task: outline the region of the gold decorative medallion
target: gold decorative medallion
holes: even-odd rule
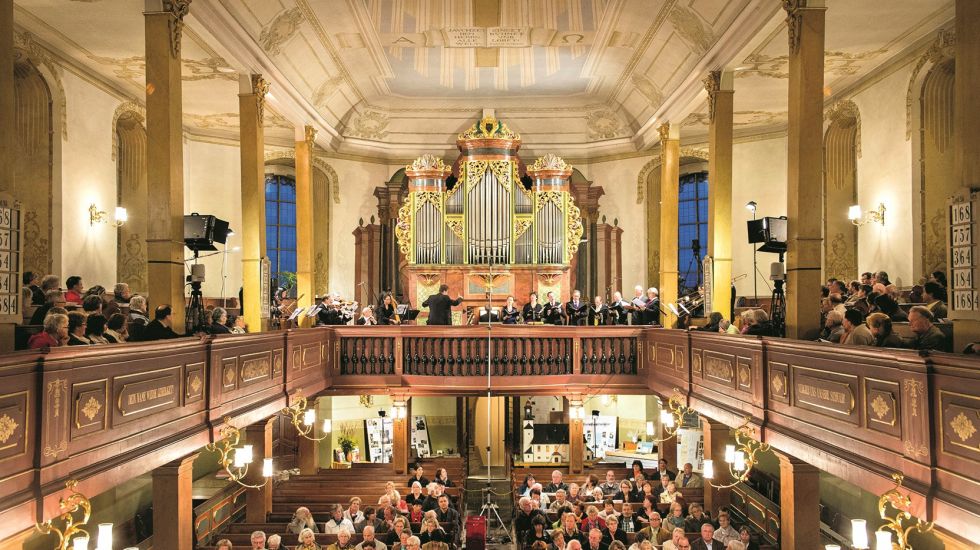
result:
[[[965,442],[971,438],[977,430],[972,422],[962,411],[950,422],[950,426],[961,440]]]
[[[195,395],[198,393],[202,386],[202,382],[199,376],[196,373],[191,380],[190,386]]]
[[[458,135],[458,140],[485,139],[494,138],[520,140],[520,135],[511,131],[505,123],[498,121],[494,116],[486,116],[463,133]]]
[[[0,417],[0,444],[5,444],[14,433],[19,426],[14,419],[5,414]]]
[[[781,396],[785,396],[785,381],[783,373],[777,371],[773,376],[771,381],[771,385],[774,393]]]
[[[89,397],[88,401],[87,401],[82,409],[82,412],[89,421],[93,421],[98,414],[102,407],[101,403],[93,397]]]
[[[883,398],[881,394],[877,394],[871,403],[871,407],[880,421],[891,411],[890,407]]]
[[[224,374],[225,384],[229,386],[234,384],[235,380],[235,372],[233,368],[226,368]]]

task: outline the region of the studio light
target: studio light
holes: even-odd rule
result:
[[[750,201],[746,203],[745,208],[753,212],[753,214],[756,212],[757,208],[757,203],[754,201]]]

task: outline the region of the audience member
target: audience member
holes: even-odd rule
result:
[[[875,346],[875,340],[870,330],[864,322],[864,317],[859,310],[850,309],[845,312],[843,325],[845,333],[841,339],[841,344],[848,345],[852,345]]]
[[[877,310],[889,316],[892,322],[907,322],[908,318],[907,314],[899,306],[897,301],[896,301],[886,294],[878,296],[874,299],[874,303]]]
[[[605,474],[605,481],[598,486],[603,490],[604,495],[611,497],[616,494],[619,489],[619,485],[615,474],[612,470],[608,470]]]
[[[449,479],[448,475],[448,471],[444,468],[438,468],[436,471],[436,475],[433,481],[445,487],[455,487],[454,483]]]
[[[680,503],[675,502],[670,505],[668,516],[664,520],[665,527],[670,528],[681,528],[683,534],[685,527],[685,519],[683,515],[683,509]]]
[[[352,522],[344,516],[344,510],[341,504],[336,504],[331,511],[331,519],[325,523],[323,532],[326,534],[336,534],[343,526],[353,531],[354,527]]]
[[[923,301],[928,309],[932,312],[935,319],[945,319],[948,313],[946,303],[947,296],[945,287],[937,282],[927,282],[923,287]]]
[[[555,499],[551,501],[548,508],[549,512],[561,514],[572,510],[572,503],[567,498],[567,493],[564,489],[560,489],[555,494]]]
[[[700,528],[701,539],[697,541],[691,546],[692,550],[723,550],[723,544],[714,540],[714,528],[712,524],[708,523],[703,523]]]
[[[27,288],[30,294],[30,305],[42,305],[44,302],[44,292],[39,284],[40,280],[39,276],[35,273],[30,271],[25,271],[22,277],[22,281],[25,288]]]
[[[913,306],[909,313],[909,328],[916,335],[911,347],[918,350],[930,350],[945,351],[947,348],[945,335],[937,328],[933,324],[934,318],[932,313],[926,306]]]
[[[350,498],[348,508],[344,513],[344,517],[350,521],[355,526],[364,519],[364,514],[360,510],[361,499],[357,496]]]
[[[407,518],[399,516],[394,521],[390,530],[385,538],[387,546],[392,547],[401,544],[403,534],[405,537],[413,535]]]
[[[620,541],[625,546],[628,542],[628,538],[625,532],[619,528],[619,520],[617,516],[608,516],[605,518],[606,524],[606,530],[602,532],[603,542],[608,545],[615,541]]]
[[[454,541],[457,535],[462,527],[461,518],[458,511],[454,507],[450,506],[450,501],[449,496],[445,494],[440,494],[438,501],[438,508],[435,510],[437,522],[448,524],[449,528],[449,533]]]
[[[523,544],[522,548],[533,548],[535,543],[540,542],[550,546],[552,539],[547,530],[547,520],[542,516],[537,516],[532,520],[531,525],[532,528]]]
[[[267,542],[268,546],[268,550],[286,550],[281,541],[281,536],[277,534],[273,534],[268,537]]]
[[[312,529],[306,528],[300,532],[298,537],[300,544],[296,546],[296,550],[321,550],[321,548],[315,541],[315,535]]]
[[[655,541],[655,546],[660,546],[666,541],[671,538],[671,532],[663,526],[663,520],[658,512],[653,512],[649,517],[649,525],[638,532],[645,535],[644,536],[653,542]]]
[[[126,316],[120,313],[116,313],[109,318],[106,327],[105,336],[109,343],[123,343],[127,341],[128,333],[127,335]]]
[[[233,550],[232,543],[227,539],[220,539],[216,544],[215,550]]]
[[[64,300],[62,292],[56,289],[45,291],[45,303],[36,309],[30,320],[30,325],[43,325],[45,318],[52,307],[57,307],[64,304]]]
[[[607,546],[603,542],[602,530],[597,528],[593,528],[588,531],[587,541],[583,546],[583,550],[607,550]]]
[[[315,533],[319,531],[310,511],[307,507],[299,507],[294,513],[292,518],[287,527],[287,529],[290,533],[297,534],[301,533],[304,529],[309,528]]]
[[[698,488],[703,487],[703,479],[697,474],[693,472],[693,465],[690,463],[685,463],[683,469],[683,473],[674,480],[680,488]]]
[[[739,332],[736,326],[730,321],[726,319],[722,319],[719,325],[719,333],[730,334],[738,334]]]
[[[768,315],[763,309],[754,309],[750,311],[750,319],[751,321],[748,328],[744,333],[748,335],[765,336],[771,336],[773,331]]]
[[[686,550],[690,550],[690,546],[685,537],[685,530],[681,527],[676,527],[671,530],[671,540],[665,541],[663,544],[663,550],[678,550],[682,548]],[[681,540],[687,545],[682,546]]]
[[[368,525],[364,527],[362,534],[362,542],[355,546],[356,550],[364,550],[364,545],[369,543],[377,550],[387,550],[387,546],[383,542],[376,540],[375,533],[375,527]]]
[[[725,545],[725,550],[745,550],[745,545],[737,540],[731,540]]]
[[[893,332],[892,323],[886,314],[879,312],[874,312],[867,316],[866,323],[875,339],[875,346],[880,347],[899,348],[904,347],[902,339],[898,335]]]
[[[713,524],[713,523],[709,515],[705,512],[700,504],[696,503],[692,503],[689,508],[689,514],[685,520],[685,532],[699,532],[704,524]]]
[[[226,310],[221,307],[215,307],[210,314],[210,323],[206,331],[213,335],[224,334],[230,334],[231,330],[226,325],[228,315]]]
[[[631,533],[639,531],[643,526],[638,522],[636,517],[633,512],[633,508],[632,504],[628,502],[624,502],[622,505],[621,514],[619,520],[619,528],[626,533]]]
[[[126,283],[116,283],[113,290],[113,301],[120,306],[128,306],[132,297],[130,286]]]
[[[529,534],[533,529],[533,522],[536,517],[546,517],[540,510],[533,507],[530,497],[526,496],[520,498],[518,505],[519,508],[514,521],[514,527],[518,545],[523,545],[527,539]]]
[[[760,550],[759,544],[753,541],[752,542],[751,531],[748,527],[744,526],[739,529],[740,542],[745,546],[745,550]]]
[[[146,327],[150,322],[148,317],[147,302],[145,297],[136,295],[132,297],[129,307],[128,332],[130,341],[141,341]]]
[[[437,520],[431,517],[427,517],[423,519],[420,532],[418,536],[420,541],[423,546],[430,542],[440,542],[449,544],[453,540],[448,532],[442,528]]]
[[[81,305],[84,292],[85,291],[81,277],[77,276],[70,276],[66,281],[67,289],[65,293],[65,299],[67,303]]]
[[[727,544],[731,541],[739,541],[739,532],[731,526],[730,517],[729,512],[722,510],[718,515],[718,527],[714,533],[714,539],[723,544]]]
[[[263,531],[257,530],[252,533],[250,538],[252,550],[266,550],[266,536]]]
[[[147,324],[143,332],[141,339],[143,341],[153,341],[157,340],[179,338],[180,336],[172,330],[172,308],[168,305],[162,305],[157,307],[154,313],[154,320]]]
[[[563,475],[559,470],[554,470],[551,475],[551,483],[544,487],[543,492],[549,493],[553,493],[560,489],[564,489],[567,491],[569,487],[562,481]]]
[[[44,330],[31,336],[28,342],[28,349],[39,349],[63,346],[67,344],[69,337],[69,320],[67,315],[58,313],[54,313],[47,316],[44,320]]]
[[[93,344],[109,344],[110,342],[105,336],[107,320],[105,316],[99,313],[88,315],[86,322],[86,326],[85,337]]]
[[[84,313],[76,311],[72,311],[68,313],[68,346],[85,345],[90,345],[91,343],[85,336],[85,332],[87,324],[87,319]]]
[[[670,469],[668,460],[665,458],[661,458],[658,462],[658,471],[661,478],[665,475],[667,476],[669,480],[674,480],[676,477],[676,472]],[[763,314],[766,312],[762,312]]]

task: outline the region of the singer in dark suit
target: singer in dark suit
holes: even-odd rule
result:
[[[581,294],[579,290],[575,290],[573,293],[572,300],[566,303],[566,317],[567,315],[569,325],[585,325],[588,320],[588,310],[589,306],[581,301]]]
[[[448,285],[442,283],[439,288],[439,294],[430,295],[422,304],[422,307],[429,307],[428,325],[452,325],[452,316],[451,307],[460,305],[463,300],[461,296],[454,300],[448,297]]]

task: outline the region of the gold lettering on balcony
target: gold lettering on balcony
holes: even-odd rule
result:
[[[850,415],[854,407],[853,393],[847,384],[824,380],[802,375],[798,375],[796,383],[796,398],[799,404],[805,405],[846,415]]]
[[[130,394],[127,397],[127,405],[131,406],[140,404],[158,399],[169,397],[173,395],[175,386],[172,384],[159,388],[155,388]]]
[[[816,398],[820,400],[842,405],[846,404],[846,395],[842,392],[834,391],[802,383],[797,386],[797,394]]]
[[[177,391],[180,382],[177,371],[173,371],[169,374],[151,379],[125,384],[119,394],[118,407],[123,416],[129,416],[159,408],[177,404]]]

